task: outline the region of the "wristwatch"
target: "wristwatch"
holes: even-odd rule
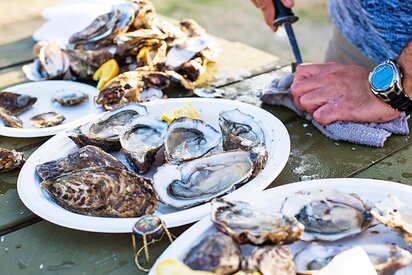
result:
[[[397,110],[406,112],[408,114],[412,112],[412,99],[406,95],[403,89],[402,84],[402,80],[403,76],[400,68],[396,61],[392,60],[388,60],[376,66],[369,76],[369,83],[371,91],[378,97],[391,106]]]

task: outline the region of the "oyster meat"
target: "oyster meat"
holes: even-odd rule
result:
[[[6,127],[18,128],[22,128],[23,127],[23,123],[18,117],[11,115],[2,107],[0,107],[0,118],[2,119],[3,123]]]
[[[231,191],[238,186],[248,181],[252,174],[254,168],[248,152],[241,151],[233,151],[229,152],[224,152],[197,159],[178,165],[169,163],[159,167],[153,177],[154,183],[154,188],[158,194],[159,199],[167,205],[179,208],[187,208],[207,202],[216,197],[221,196]]]
[[[135,174],[119,168],[102,166],[77,170],[73,172],[67,173],[41,183],[42,188],[62,207],[70,211],[80,214],[92,216],[107,217],[138,217],[147,214],[151,214],[156,210],[158,203],[150,179],[140,177]]]
[[[292,243],[299,240],[304,230],[304,226],[294,218],[280,215],[275,215],[267,214],[252,208],[249,203],[238,201],[229,201],[222,198],[217,198],[212,201],[211,219],[215,226],[221,231],[229,235],[240,244],[249,243],[257,245],[265,243],[270,243],[278,245]]]
[[[73,130],[69,137],[80,148],[87,145],[93,145],[99,147],[108,152],[113,151],[117,151],[121,149],[119,138],[119,134],[123,129],[124,125],[131,121],[132,118],[138,115],[146,115],[147,111],[146,107],[135,103],[131,103],[106,113],[97,121],[88,123]]]
[[[31,108],[34,103],[36,103],[37,99],[36,97],[32,97],[28,95],[21,94],[4,91],[3,91],[1,92],[0,93],[0,107],[1,107],[9,114],[15,116],[20,114],[30,108]]]
[[[183,261],[186,265],[195,270],[200,270],[209,271],[218,274],[232,274],[239,269],[242,257],[241,251],[237,243],[228,236],[222,233],[218,232],[207,236],[196,245],[190,249]]]
[[[118,160],[98,147],[88,145],[71,153],[64,157],[38,165],[37,164],[36,170],[42,180],[47,180],[58,176],[64,173],[68,173],[77,170],[90,167],[108,166],[122,169],[127,170],[127,168]]]
[[[408,205],[399,200],[396,196],[392,195],[388,195],[386,198],[379,202],[374,204],[373,208],[371,210],[371,214],[380,222],[385,225],[393,228],[400,232],[409,245],[412,245],[412,208]]]
[[[62,105],[65,106],[74,106],[78,105],[82,103],[88,99],[88,95],[80,91],[76,90],[72,91],[64,90],[59,90],[53,94],[52,100],[53,102],[57,102]]]
[[[254,272],[260,272],[257,274],[268,275],[295,275],[295,264],[291,252],[286,248],[280,246],[276,246],[272,247],[268,246],[267,247],[257,248],[253,251],[251,255],[246,258],[242,261],[242,270],[249,272],[246,274],[250,274]]]
[[[138,116],[124,126],[124,130],[120,135],[120,142],[124,153],[129,164],[133,167],[136,172],[143,173],[147,172],[155,161],[158,150],[163,146],[164,138],[168,124],[169,123],[144,116]]]
[[[183,117],[173,120],[167,129],[167,133],[165,139],[165,157],[167,161],[175,161],[179,162],[199,158],[203,156],[221,144],[221,135],[218,131],[208,124],[201,120]]]
[[[305,230],[301,239],[307,241],[316,240],[333,241],[358,234],[365,230],[371,225],[372,217],[366,204],[355,194],[349,194],[334,190],[324,191],[320,190],[308,192],[301,191],[287,197],[283,203],[281,209],[281,213],[289,217],[294,217],[305,226]]]
[[[65,119],[65,117],[61,114],[59,114],[55,112],[46,112],[48,113],[43,113],[32,117],[30,120],[33,125],[38,128],[42,128],[55,126],[61,124]]]
[[[408,265],[412,260],[412,256],[410,252],[394,244],[364,244],[366,245],[359,245],[365,250],[375,269],[379,275],[385,275],[394,274],[395,271]],[[300,274],[316,274],[316,271],[321,269],[329,263],[335,256],[348,249],[352,248],[352,246],[334,245],[335,244],[327,245],[312,243],[301,251],[295,255],[296,272]]]
[[[24,157],[24,153],[13,150],[3,149],[5,148],[0,148],[0,172],[5,172],[9,171],[22,167],[25,162]]]

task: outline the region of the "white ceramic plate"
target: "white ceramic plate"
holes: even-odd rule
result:
[[[365,201],[370,205],[384,198],[389,194],[395,195],[402,201],[408,204],[412,199],[412,187],[402,184],[392,182],[369,179],[339,178],[334,179],[314,180],[289,184],[269,189],[262,192],[257,195],[245,197],[244,201],[249,202],[252,206],[265,212],[270,212],[274,213],[279,212],[281,205],[286,197],[296,192],[304,190],[307,191],[323,189],[324,190],[332,189],[348,193],[356,193]],[[155,275],[154,271],[157,264],[162,260],[168,258],[175,258],[183,261],[190,248],[197,244],[203,237],[217,231],[208,216],[192,226],[176,239],[163,253],[156,261],[149,275]],[[350,242],[351,244],[358,243],[395,243],[399,244],[403,247],[407,247],[402,238],[395,232],[385,227],[380,225],[355,237],[342,240],[334,243],[341,243]],[[303,241],[290,246],[292,253],[295,253],[303,248]],[[251,250],[252,245],[246,248],[242,247],[242,251]],[[370,231],[377,231],[381,234],[374,233]]]
[[[68,137],[68,133],[61,133],[52,138],[34,152],[24,165],[19,175],[17,188],[19,196],[25,205],[33,212],[44,219],[59,225],[80,230],[99,232],[131,232],[132,226],[137,218],[113,218],[91,217],[70,212],[57,205],[40,187],[40,179],[35,171],[36,165],[65,156],[76,149],[75,145]],[[279,174],[287,162],[290,150],[290,142],[288,133],[282,122],[268,112],[258,107],[241,102],[219,99],[176,99],[160,100],[146,103],[150,115],[156,118],[160,118],[161,114],[170,109],[181,106],[189,101],[199,112],[202,119],[219,130],[218,121],[218,115],[220,111],[238,109],[253,116],[261,125],[264,132],[269,156],[266,166],[256,177],[246,184],[227,196],[234,198],[242,198],[267,187]],[[156,210],[155,214],[160,216],[165,222],[168,227],[173,227],[194,222],[207,215],[209,211],[209,203],[199,206],[184,210],[180,210],[162,205]],[[151,177],[156,169],[156,165],[145,176]],[[118,152],[115,156],[124,161]]]
[[[71,128],[78,124],[88,116],[102,112],[102,108],[97,108],[93,103],[93,98],[98,95],[99,91],[95,87],[85,84],[77,82],[58,80],[52,81],[44,81],[34,82],[13,86],[3,89],[5,91],[29,95],[33,97],[37,97],[37,102],[29,109],[18,116],[23,122],[23,128],[15,128],[5,127],[0,119],[0,135],[14,137],[36,137],[53,135],[63,130]],[[89,97],[86,101],[76,106],[62,106],[56,102],[52,103],[51,99],[54,93],[60,90],[66,90],[70,91],[74,90],[78,90],[86,93]],[[65,116],[65,119],[62,124],[56,126],[45,128],[37,128],[30,123],[30,118],[41,113],[51,112],[52,111],[59,113]]]

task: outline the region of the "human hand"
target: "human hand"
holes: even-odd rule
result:
[[[273,2],[273,0],[251,0],[257,8],[259,8],[262,12],[266,23],[274,32],[276,31],[278,27],[273,25],[273,22],[275,18],[276,13],[275,8]],[[285,6],[289,8],[293,7],[294,3],[294,0],[280,0],[283,4]]]
[[[299,109],[307,112],[312,115],[315,120],[322,125],[325,125],[335,121],[374,122],[386,122],[398,117],[400,113],[377,97],[370,90],[368,81],[369,71],[362,67],[351,65],[345,65],[334,63],[328,63],[326,64],[303,64],[298,66],[295,73],[294,81],[291,87],[291,92],[295,102]]]

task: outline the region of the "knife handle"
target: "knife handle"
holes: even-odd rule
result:
[[[280,26],[285,23],[289,23],[291,24],[295,22],[300,18],[296,16],[295,16],[293,12],[290,8],[285,7],[281,1],[279,0],[273,0],[273,3],[275,7],[275,11],[276,15],[275,19],[273,23],[276,26]]]

